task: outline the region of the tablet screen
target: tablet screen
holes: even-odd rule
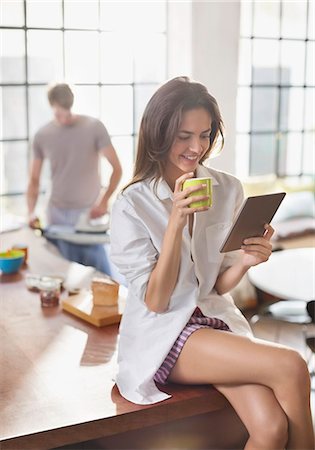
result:
[[[220,249],[221,253],[240,249],[243,244],[244,239],[257,236],[263,236],[265,230],[264,225],[271,222],[272,219],[286,194],[287,193],[282,192],[280,193],[268,194],[264,195],[249,197],[245,200],[236,218],[223,243]]]

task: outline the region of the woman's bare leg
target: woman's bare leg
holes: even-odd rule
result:
[[[265,386],[272,393],[286,415],[289,426],[289,437],[287,448],[299,450],[314,450],[314,438],[310,408],[310,384],[309,375],[306,364],[302,357],[295,351],[280,345],[257,339],[244,337],[227,332],[204,328],[194,332],[188,339],[170,375],[170,381],[188,384],[209,383],[219,386],[244,385],[252,384]],[[265,406],[269,405],[266,399]]]
[[[214,385],[229,401],[248,430],[249,435],[249,439],[245,447],[246,450],[263,449],[283,450],[286,446],[288,441],[288,421],[286,415],[277,400],[272,390],[265,386],[254,384],[246,384],[242,385]]]

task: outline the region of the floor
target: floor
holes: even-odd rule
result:
[[[315,324],[310,324],[304,325],[291,323],[280,321],[265,317],[261,318],[254,316],[251,320],[251,325],[255,336],[260,338],[290,346],[300,352],[303,357],[308,361],[310,371],[312,374],[311,378],[312,384],[311,402],[314,430],[315,432],[315,357],[305,343],[305,338],[309,336],[315,336]]]

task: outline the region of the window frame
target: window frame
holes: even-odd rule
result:
[[[250,67],[242,68],[243,74],[250,69],[250,81],[245,80],[245,83],[238,82],[238,93],[241,88],[246,88],[250,90],[249,119],[248,130],[244,131],[237,128],[236,133],[236,138],[239,143],[239,147],[241,147],[241,142],[248,139],[248,149],[245,151],[239,148],[237,152],[237,159],[239,160],[244,156],[247,160],[241,172],[240,166],[236,174],[244,178],[268,175],[275,175],[279,178],[284,177],[298,177],[314,175],[314,168],[310,168],[310,173],[305,173],[303,169],[303,165],[307,134],[314,133],[314,126],[311,130],[305,127],[306,103],[306,99],[307,89],[314,88],[314,79],[312,84],[308,84],[307,79],[307,48],[309,41],[314,43],[314,39],[309,37],[309,25],[311,8],[310,4],[310,0],[306,0],[306,13],[305,34],[304,38],[300,37],[282,36],[283,14],[283,7],[286,0],[279,0],[279,5],[278,36],[264,36],[255,34],[254,28],[255,20],[255,8],[258,1],[252,0],[250,2],[246,1],[247,5],[250,4],[251,9],[250,14],[250,31],[248,28],[248,22],[244,25],[245,35],[240,29],[240,50],[243,44],[250,44]],[[277,83],[260,83],[255,81],[254,52],[254,48],[256,40],[268,42],[277,42],[278,48]],[[255,89],[266,89],[271,87],[277,91],[277,107],[276,114],[275,129],[258,130],[254,130],[253,124],[255,107],[254,96]],[[288,41],[301,42],[304,44],[304,53],[303,82],[299,84],[293,83],[285,83],[281,81],[281,73],[283,69],[281,65],[283,48],[283,43]],[[287,88],[288,96],[292,89],[303,88],[302,127],[298,130],[290,129],[288,125],[286,129],[282,129],[281,122],[281,114],[283,102],[283,93]],[[255,137],[270,135],[274,137],[275,141],[275,152],[272,172],[260,173],[254,173],[254,151],[252,145]],[[285,142],[291,134],[297,132],[301,134],[302,146],[300,156],[299,170],[294,174],[289,174],[286,163],[287,158],[283,159],[283,149]],[[241,1],[241,9],[245,2]],[[238,108],[243,107],[239,103]],[[287,148],[285,152],[290,152]],[[239,70],[239,79],[241,75]]]
[[[130,137],[132,141],[132,159],[135,160],[136,142],[138,133],[137,126],[137,115],[136,92],[139,87],[147,87],[156,88],[167,79],[168,69],[168,0],[165,0],[161,7],[165,7],[165,31],[154,31],[151,33],[165,36],[165,43],[164,78],[158,81],[136,81],[134,72],[132,82],[102,82],[101,76],[100,53],[102,34],[111,31],[101,27],[101,0],[97,0],[98,10],[98,28],[79,28],[65,27],[65,0],[61,0],[62,16],[62,27],[43,27],[27,26],[27,0],[23,0],[23,8],[24,24],[20,26],[14,26],[0,25],[0,30],[20,30],[24,31],[24,53],[23,57],[24,63],[24,82],[4,82],[0,81],[0,88],[15,87],[25,87],[26,129],[26,134],[24,138],[13,137],[7,138],[0,136],[0,147],[7,143],[21,142],[26,143],[28,150],[26,158],[27,165],[29,165],[31,158],[31,140],[33,136],[30,131],[30,88],[35,87],[46,87],[50,84],[46,82],[29,82],[28,51],[28,31],[62,31],[62,65],[63,79],[67,83],[66,74],[66,56],[65,33],[70,31],[89,32],[93,31],[98,33],[98,55],[99,65],[98,82],[75,82],[70,84],[75,87],[94,86],[98,88],[99,110],[98,116],[94,116],[101,120],[102,112],[101,101],[102,103],[102,87],[130,86],[132,90],[132,132],[129,134],[118,134],[110,133],[111,139]],[[0,192],[0,198],[3,197],[24,195],[26,190],[26,185],[24,191],[5,192]],[[41,188],[41,194],[46,190]],[[3,4],[2,8],[6,7]]]

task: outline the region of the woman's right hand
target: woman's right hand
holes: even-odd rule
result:
[[[207,195],[201,195],[189,197],[190,193],[198,191],[205,186],[201,184],[200,185],[190,186],[182,190],[182,188],[184,181],[193,177],[193,172],[190,172],[183,175],[176,180],[175,185],[173,199],[173,206],[170,219],[177,227],[183,229],[187,222],[187,218],[194,213],[208,210],[210,207],[206,206],[192,208],[188,206],[193,202],[209,199]]]

